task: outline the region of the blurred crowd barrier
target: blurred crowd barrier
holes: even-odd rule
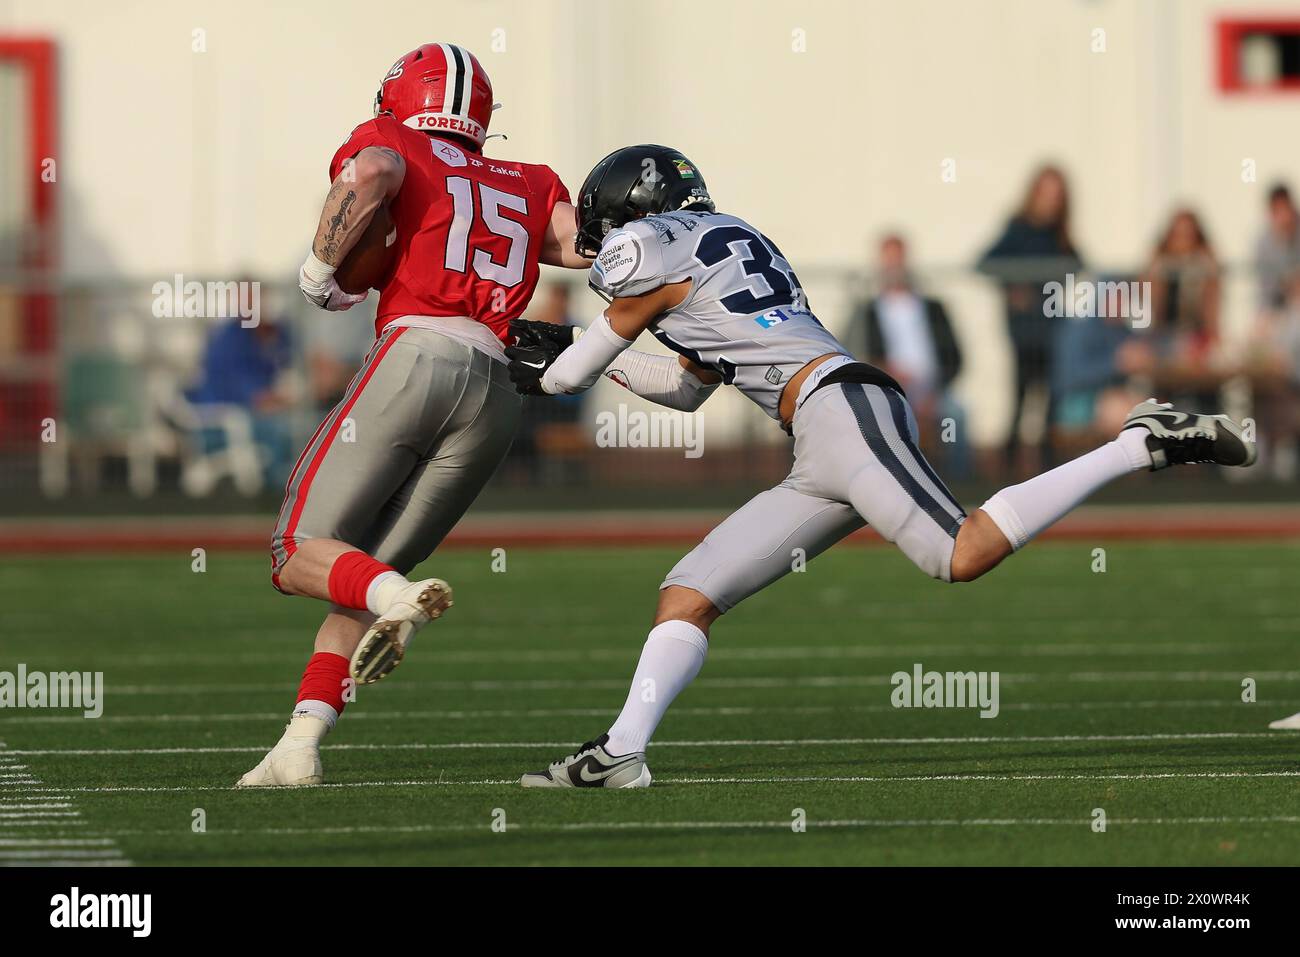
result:
[[[1300,428],[1300,280],[1287,285],[1279,300],[1261,300],[1256,267],[1214,265],[1212,276],[1189,269],[1165,276],[1139,271],[1060,272],[1060,263],[1019,262],[1014,270],[910,268],[903,249],[890,253],[886,239],[879,262],[861,270],[799,270],[812,310],[854,354],[886,368],[905,385],[920,422],[925,450],[951,484],[999,485],[1035,472],[1112,436],[1129,407],[1149,394],[1247,419],[1262,448],[1260,465],[1239,477],[1202,469],[1194,482],[1237,485],[1229,494],[1246,501],[1263,488],[1294,489]],[[249,499],[251,508],[273,505],[302,445],[343,392],[372,340],[376,295],[346,314],[311,308],[292,283],[175,276],[156,281],[47,285],[36,281],[0,283],[0,510],[13,515],[38,503],[147,502],[162,494],[193,502]],[[732,390],[721,390],[689,421],[650,417],[654,408],[607,381],[584,396],[526,400],[524,422],[510,457],[492,484],[497,492],[568,489],[580,495],[628,487],[672,489],[654,503],[683,506],[719,487],[777,482],[788,467],[789,440],[776,424]],[[527,315],[586,326],[604,304],[578,282],[543,282]],[[1046,274],[1059,276],[1060,295],[1044,291]]]

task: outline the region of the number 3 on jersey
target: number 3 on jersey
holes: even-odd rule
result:
[[[746,275],[760,277],[772,291],[768,295],[758,296],[747,287],[721,297],[719,301],[724,308],[735,315],[748,315],[765,312],[776,307],[791,305],[801,309],[805,308],[805,301],[796,276],[787,264],[783,270],[774,261],[773,254],[781,256],[780,252],[764,237],[735,224],[710,229],[701,236],[694,254],[696,260],[706,267],[715,266],[732,256],[741,256],[742,269]]]
[[[510,245],[505,263],[496,262],[489,252],[480,248],[473,249],[472,268],[481,279],[509,288],[523,281],[529,236],[526,226],[500,213],[503,207],[526,216],[528,211],[526,198],[501,191],[482,183],[477,183],[479,200],[477,207],[482,223],[492,234],[509,239]],[[453,200],[454,214],[448,232],[444,264],[448,270],[465,273],[470,262],[470,234],[475,221],[476,207],[473,182],[465,177],[449,176],[446,181],[446,187]]]

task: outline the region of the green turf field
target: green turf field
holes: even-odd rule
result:
[[[512,781],[605,730],[622,700],[651,616],[657,584],[680,550],[510,550],[506,574],[492,574],[488,553],[449,551],[424,567],[455,584],[457,607],[418,638],[403,667],[352,705],[325,748],[326,788],[237,792],[229,787],[279,737],[320,612],[316,604],[272,592],[263,556],[211,553],[206,574],[192,573],[189,556],[0,559],[0,669],[104,671],[105,714],[96,721],[57,711],[0,711],[0,863],[65,859],[146,864],[1294,864],[1300,861],[1300,733],[1267,731],[1267,721],[1300,710],[1300,609],[1295,582],[1300,544],[1109,544],[1105,574],[1092,573],[1092,544],[1038,544],[977,585],[942,586],[923,577],[891,549],[851,547],[830,553],[738,608],[716,626],[707,667],[670,712],[649,755],[656,785],[642,792],[525,792]],[[999,671],[1001,714],[982,720],[974,710],[891,708],[889,675],[919,662],[927,669]],[[1258,703],[1241,702],[1244,677],[1257,679]],[[1092,830],[1094,808],[1108,816],[1104,834]],[[191,830],[195,809],[205,812],[206,833]],[[806,815],[806,831],[791,828],[797,808]]]

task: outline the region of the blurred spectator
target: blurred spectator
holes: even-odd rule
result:
[[[1147,396],[1146,392],[1139,395],[1119,359],[1135,334],[1130,327],[1131,315],[1113,314],[1107,309],[1061,322],[1055,339],[1052,386],[1054,398],[1053,443],[1058,453],[1067,457],[1079,454],[1114,436],[1133,406]],[[1098,276],[1098,283],[1128,283],[1136,277],[1130,275]]]
[[[1184,207],[1175,212],[1159,242],[1143,278],[1151,282],[1151,316],[1154,327],[1184,337],[1191,348],[1199,350],[1207,348],[1218,340],[1220,297],[1220,270],[1207,236],[1196,213]]]
[[[530,306],[528,318],[558,325],[574,325],[571,314],[571,287],[566,283],[548,283],[544,288],[540,303]]]
[[[1032,390],[1042,395],[1047,405],[1046,423],[1054,420],[1051,391],[1053,340],[1056,325],[1045,316],[1046,284],[1053,281],[1064,284],[1067,273],[1077,273],[1083,266],[1070,235],[1070,200],[1067,182],[1061,169],[1048,164],[1035,173],[1019,210],[1010,219],[1000,237],[981,259],[977,268],[1000,282],[1004,293],[1007,328],[1012,343],[1015,375],[1013,407],[1005,452],[1008,468],[1016,463],[1021,422],[1028,394]],[[1022,463],[1022,467],[1033,472],[1049,465],[1048,431],[1044,428],[1038,444],[1038,463]]]
[[[293,397],[283,384],[283,376],[292,366],[292,343],[286,326],[263,315],[256,325],[247,328],[237,320],[224,321],[213,330],[207,341],[203,357],[200,382],[189,392],[189,399],[201,413],[205,407],[232,406],[246,410],[251,418],[253,440],[259,448],[267,480],[273,487],[280,486],[287,480],[293,453],[291,412]]]
[[[1261,454],[1261,463],[1273,477],[1282,480],[1293,480],[1297,477],[1300,439],[1300,269],[1289,276],[1284,286],[1285,300],[1281,308],[1264,310],[1258,318],[1252,339],[1249,344],[1244,368],[1252,387],[1252,404]]]
[[[1121,368],[1132,376],[1151,381],[1149,391],[1158,392],[1164,400],[1193,402],[1203,408],[1216,407],[1224,372],[1215,365],[1219,340],[1220,270],[1210,243],[1196,213],[1186,208],[1175,211],[1142,278],[1150,283],[1150,326],[1126,343],[1120,358]]]
[[[1262,309],[1276,309],[1282,307],[1286,294],[1284,286],[1288,278],[1300,265],[1300,218],[1287,185],[1279,184],[1271,188],[1268,199],[1268,222],[1256,245],[1255,259],[1258,278],[1258,306]]]
[[[582,466],[576,461],[589,444],[581,434],[580,424],[583,396],[579,395],[557,395],[543,398],[525,396],[520,425],[510,455],[517,461],[523,463],[532,481],[566,481],[575,477],[571,473]],[[571,286],[566,283],[548,283],[537,292],[525,318],[561,325],[575,326],[571,313]]]
[[[374,342],[374,303],[377,297],[373,296],[369,302],[343,312],[327,312],[313,311],[297,329],[300,335],[301,349],[305,357],[306,382],[313,418],[329,411],[342,399],[349,384]]]
[[[928,446],[935,435],[946,441],[936,447],[952,479],[964,478],[969,473],[963,411],[951,393],[951,385],[961,369],[962,356],[943,302],[918,292],[908,267],[907,247],[901,236],[891,234],[883,238],[879,247],[876,277],[878,293],[858,307],[848,336],[853,353],[888,372],[904,387],[921,427],[922,439]],[[952,430],[940,428],[943,419],[952,419]]]

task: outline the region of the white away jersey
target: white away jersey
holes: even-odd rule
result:
[[[663,344],[701,366],[713,370],[779,421],[779,397],[790,378],[810,360],[829,353],[847,352],[813,315],[790,265],[773,243],[741,219],[727,214],[683,211],[654,215],[630,223],[608,234],[590,272],[590,286],[608,299],[641,295],[667,284],[692,279],[692,288],[681,304],[652,322],[650,330]]]

